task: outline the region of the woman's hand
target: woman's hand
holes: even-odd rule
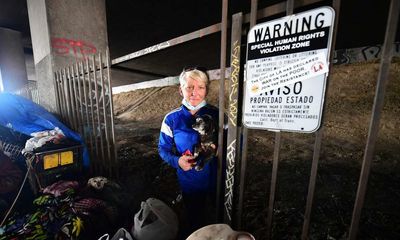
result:
[[[192,157],[194,156],[184,155],[179,158],[178,163],[181,169],[185,171],[188,171],[192,169],[195,164],[194,157]]]

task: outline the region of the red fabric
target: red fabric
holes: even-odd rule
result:
[[[43,190],[43,193],[55,195],[53,196],[58,197],[62,195],[66,192],[71,189],[76,189],[79,187],[79,183],[76,181],[65,181],[61,180],[47,187]]]
[[[193,155],[189,149],[188,149],[181,155],[188,156],[193,156]],[[187,161],[190,163],[194,163],[196,161],[193,159]]]
[[[84,198],[74,203],[73,206],[78,213],[81,213],[86,214],[94,210],[99,210],[104,208],[108,205],[102,200],[101,200],[93,198]]]
[[[188,156],[192,156],[193,155],[189,149],[187,149],[182,155]]]

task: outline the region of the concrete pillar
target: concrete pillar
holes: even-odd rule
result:
[[[28,84],[24,53],[21,38],[21,33],[13,30],[4,28],[0,28],[0,91],[4,91],[15,92],[23,91],[25,93],[25,88]]]
[[[96,53],[100,52],[104,53],[108,45],[105,0],[28,0],[27,2],[35,66],[37,82],[40,99],[40,103],[51,112],[56,112],[55,87],[53,81],[54,72]]]

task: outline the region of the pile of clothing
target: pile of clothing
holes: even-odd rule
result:
[[[34,200],[32,210],[28,214],[20,215],[16,212],[12,217],[8,218],[5,224],[0,229],[0,240],[14,239],[92,239],[95,232],[101,232],[108,228],[115,228],[112,225],[118,217],[119,211],[118,201],[123,201],[119,185],[110,181],[103,177],[96,177],[102,179],[101,181],[90,179],[83,187],[76,181],[59,181],[45,188],[42,194]],[[119,195],[121,199],[116,199]]]
[[[36,132],[31,133],[32,138],[28,139],[25,144],[25,148],[22,151],[22,153],[28,152],[32,152],[36,149],[40,148],[49,143],[58,144],[63,141],[65,141],[65,136],[63,132],[57,127],[56,127],[52,130],[48,130]]]

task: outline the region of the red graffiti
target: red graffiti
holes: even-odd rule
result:
[[[323,70],[324,66],[325,65],[321,62],[318,62],[314,64],[313,63],[312,68],[311,66],[313,72],[317,72],[321,70]]]
[[[95,48],[92,44],[79,40],[74,40],[63,38],[52,38],[52,47],[56,54],[64,55],[73,54],[75,58],[81,58],[86,59],[86,54],[95,54],[97,51],[96,46]]]

